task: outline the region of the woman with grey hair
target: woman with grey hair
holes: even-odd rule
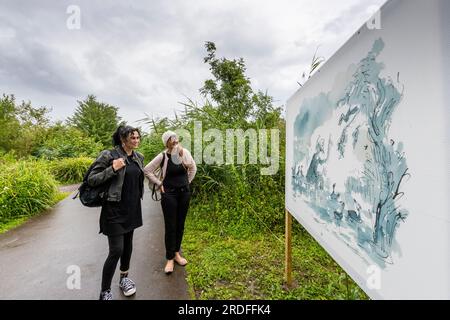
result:
[[[167,262],[164,270],[166,274],[172,274],[174,267],[174,262],[184,267],[188,261],[182,257],[180,253],[185,221],[187,214],[191,195],[190,184],[194,178],[197,170],[195,162],[190,152],[181,146],[176,133],[172,131],[166,131],[162,136],[162,140],[166,149],[155,157],[144,169],[144,175],[161,190],[161,205],[164,216],[165,228],[165,240],[166,256]],[[155,171],[161,167],[161,171],[160,178],[156,176]]]

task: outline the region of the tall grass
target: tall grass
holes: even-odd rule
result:
[[[38,161],[26,160],[19,160],[14,162],[8,161],[0,162],[0,222],[4,223],[10,220],[39,213],[52,205],[57,197],[57,182],[42,163]]]
[[[59,183],[63,184],[67,184],[78,183],[82,181],[85,174],[91,164],[93,163],[94,159],[86,157],[80,157],[76,158],[67,158],[59,160],[54,160],[46,163],[49,170]]]

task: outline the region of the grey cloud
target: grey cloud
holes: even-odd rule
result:
[[[2,53],[0,56],[0,85],[12,82],[20,85],[29,86],[50,93],[54,93],[70,95],[75,95],[83,91],[83,75],[71,58],[55,50],[50,49],[42,43],[30,40],[21,41],[1,42],[0,47]]]
[[[373,0],[369,2],[359,2],[346,10],[337,18],[332,21],[328,23],[323,27],[323,31],[328,33],[339,34],[346,30],[349,26],[353,24],[354,17],[361,16],[366,16],[366,14],[369,19],[368,8],[372,5],[376,5],[380,6],[385,0]],[[359,25],[355,27],[360,27]]]
[[[198,91],[206,78],[210,78],[208,66],[203,63],[205,41],[214,41],[218,47],[217,56],[231,58],[244,57],[248,70],[248,75],[278,100],[285,101],[296,88],[298,78],[291,79],[292,85],[286,85],[278,81],[288,69],[297,68],[300,77],[302,65],[309,63],[316,45],[302,40],[295,30],[283,39],[273,31],[270,22],[276,17],[262,16],[247,3],[219,1],[114,1],[92,0],[37,1],[13,0],[0,3],[0,29],[4,30],[4,41],[0,41],[0,87],[19,93],[26,99],[36,96],[35,92],[39,91],[39,101],[47,105],[57,105],[59,117],[67,109],[67,116],[72,113],[77,101],[91,93],[98,96],[100,100],[120,107],[124,116],[131,121],[142,118],[144,113],[173,116],[173,109],[180,109],[178,101],[186,101],[185,96],[195,99],[199,97]],[[348,10],[339,18],[324,27],[322,32],[341,34],[352,15],[365,10],[369,4],[383,0],[366,0]],[[81,10],[81,29],[73,31],[66,29],[66,8],[70,5],[78,5]],[[176,47],[175,52],[164,52],[165,44]],[[132,61],[136,56],[143,61]],[[277,23],[283,23],[283,19],[277,18]],[[295,46],[295,41],[300,41],[300,46]]]

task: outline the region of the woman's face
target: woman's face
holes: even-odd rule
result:
[[[139,147],[140,141],[140,136],[138,132],[137,131],[133,131],[124,142],[126,148],[131,150],[136,149]]]
[[[172,136],[168,141],[167,143],[167,147],[170,149],[171,149],[175,148],[178,144],[179,142],[177,137],[176,136]]]

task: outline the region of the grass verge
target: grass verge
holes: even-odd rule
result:
[[[9,219],[0,220],[0,234],[4,233],[21,225],[27,221],[31,218],[36,216],[40,214],[34,215],[29,215],[21,216]],[[59,202],[64,199],[69,195],[72,193],[70,192],[57,192],[51,204],[51,207],[55,205]]]
[[[284,233],[261,229],[256,225],[237,226],[229,225],[218,225],[197,217],[192,218],[188,216],[183,244],[183,248],[187,257],[191,262],[186,267],[190,294],[192,299],[217,299],[232,300],[236,299],[251,300],[271,300],[300,299],[329,300],[344,299],[348,300],[363,299],[368,299],[367,295],[355,283],[334,261],[322,247],[297,223],[293,229],[293,270],[294,288],[286,288],[284,281]]]

